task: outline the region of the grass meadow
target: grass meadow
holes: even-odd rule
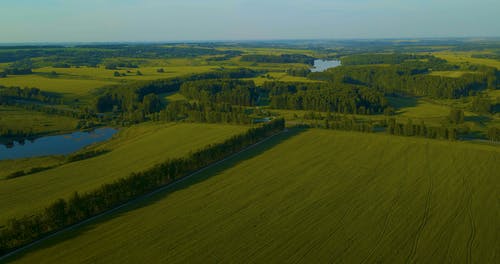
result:
[[[40,112],[29,111],[19,107],[0,105],[0,127],[7,127],[12,130],[20,130],[29,131],[30,129],[36,134],[45,134],[57,132],[62,132],[74,130],[77,126],[78,120],[70,117],[51,115]]]

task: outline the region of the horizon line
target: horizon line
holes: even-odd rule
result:
[[[120,40],[112,41],[114,40],[104,41],[32,41],[4,42],[0,41],[0,46],[19,45],[51,45],[74,44],[81,44],[85,45],[98,44],[181,44],[190,43],[194,44],[199,43],[237,43],[268,42],[268,43],[275,42],[309,41],[313,42],[322,41],[379,41],[402,40],[482,40],[500,40],[500,35],[498,36],[453,36],[445,37],[447,36],[439,37],[391,37],[369,38],[311,38],[288,38],[266,39],[228,39],[184,40]]]

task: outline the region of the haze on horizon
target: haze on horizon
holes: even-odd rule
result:
[[[500,17],[497,12],[500,8],[500,0],[422,0],[418,1],[402,0],[216,0],[205,0],[105,0],[5,0],[0,9],[0,43],[33,42],[91,42],[156,41],[252,40],[300,39],[386,38],[429,38],[452,37],[500,37]]]

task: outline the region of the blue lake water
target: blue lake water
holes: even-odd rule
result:
[[[313,72],[322,72],[330,68],[332,68],[337,67],[341,65],[341,61],[337,60],[319,60],[319,59],[314,61],[314,67],[310,70]]]
[[[25,140],[23,143],[16,141],[10,146],[2,145],[0,143],[0,160],[24,158],[51,155],[66,155],[74,152],[94,143],[105,141],[111,138],[118,130],[113,128],[100,128],[93,131],[87,132],[82,132],[80,131],[69,134],[41,137],[34,140]]]

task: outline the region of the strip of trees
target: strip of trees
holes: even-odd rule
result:
[[[310,122],[304,123],[300,125],[303,127],[311,127],[327,129],[347,131],[354,131],[358,132],[371,133],[375,130],[376,124],[370,120],[357,120],[354,116],[340,115],[329,112],[325,115],[318,112],[310,111],[312,112],[305,113],[303,117],[304,120],[310,120]]]
[[[428,59],[432,57],[427,55],[402,54],[400,53],[388,54],[377,53],[373,54],[361,54],[351,55],[341,58],[342,65],[348,66],[357,65],[385,64],[400,64],[408,60]]]
[[[171,159],[143,172],[133,173],[127,177],[117,180],[112,183],[105,184],[96,190],[81,194],[76,192],[68,199],[59,199],[47,207],[41,212],[31,214],[24,217],[11,219],[5,225],[0,227],[0,254],[4,254],[10,251],[63,228],[104,212],[141,195],[145,194],[194,172],[215,162],[223,159],[284,129],[285,123],[284,119],[276,119],[259,127],[253,128],[242,134],[233,137],[221,143],[210,145],[183,158]]]
[[[488,130],[487,135],[488,139],[492,141],[500,141],[500,128],[496,127],[490,127]]]
[[[457,140],[460,132],[460,129],[454,126],[428,126],[422,121],[419,123],[414,123],[410,118],[407,123],[403,123],[397,122],[393,117],[387,121],[387,127],[386,132],[391,135],[404,136],[412,136],[430,138],[434,139]]]

